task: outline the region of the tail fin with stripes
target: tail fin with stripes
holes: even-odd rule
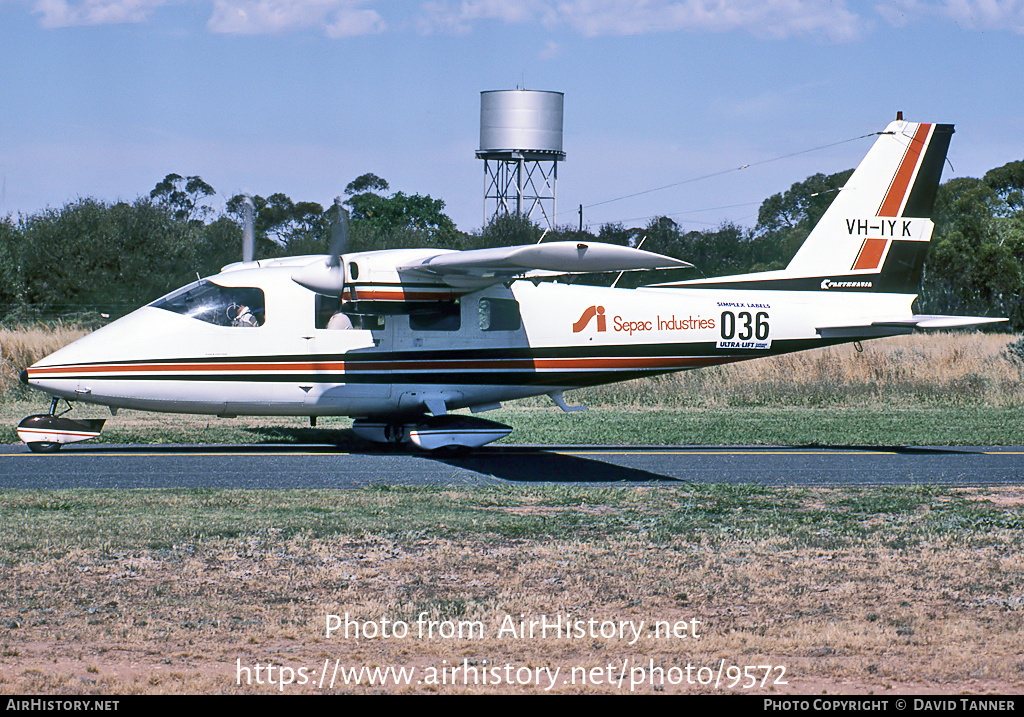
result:
[[[883,132],[784,270],[681,282],[673,285],[700,288],[747,288],[819,291],[860,291],[894,293],[917,293],[933,228],[930,217],[953,130],[952,125],[905,122],[901,119],[891,123]]]

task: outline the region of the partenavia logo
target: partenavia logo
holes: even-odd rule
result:
[[[869,289],[873,287],[873,282],[869,281],[837,281],[830,279],[824,279],[820,286],[822,290],[826,290],[834,288],[867,288]]]
[[[597,320],[597,331],[602,332],[606,331],[605,307],[601,306],[592,306],[587,308],[573,325],[573,332],[578,333],[584,330],[589,324],[592,319],[596,316]]]

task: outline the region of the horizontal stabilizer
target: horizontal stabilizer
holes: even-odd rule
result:
[[[947,315],[913,315],[905,318],[886,320],[877,320],[867,324],[819,327],[816,332],[824,338],[853,338],[857,337],[868,338],[910,333],[917,329],[939,329],[962,328],[1009,321],[1005,318],[978,317]]]
[[[610,272],[665,268],[688,268],[693,266],[687,262],[658,254],[624,246],[594,242],[574,242],[570,241],[473,250],[447,253],[428,258],[417,264],[400,267],[400,271],[420,273],[439,278],[450,285],[461,286],[468,282],[486,284],[536,271],[559,273],[581,273]]]
[[[1008,318],[1000,318],[944,315],[913,315],[907,319],[894,321],[877,321],[872,324],[876,326],[893,326],[908,325],[916,328],[925,329],[960,328],[992,323],[1007,322]]]

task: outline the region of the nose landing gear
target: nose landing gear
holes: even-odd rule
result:
[[[75,419],[63,417],[74,407],[66,400],[67,408],[58,414],[57,409],[60,399],[53,397],[49,414],[38,414],[27,417],[19,423],[17,430],[20,439],[26,443],[31,451],[39,453],[50,453],[58,451],[64,444],[98,437],[106,419]]]

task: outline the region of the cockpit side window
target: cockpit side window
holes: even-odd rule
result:
[[[224,287],[204,279],[184,287],[154,302],[149,305],[215,325],[229,327],[255,327],[262,326],[265,320],[265,295],[261,289],[252,287]]]

